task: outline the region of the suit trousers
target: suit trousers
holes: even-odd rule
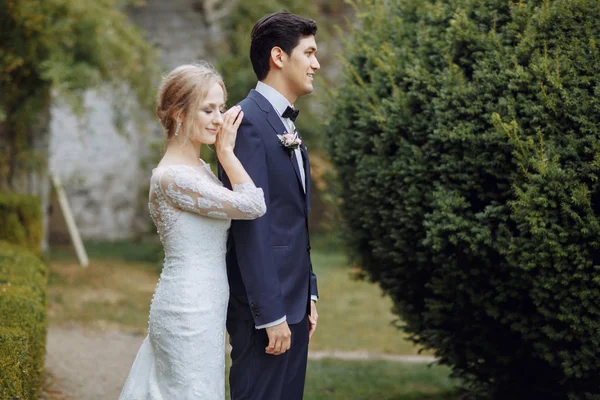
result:
[[[256,329],[253,320],[227,320],[227,327],[230,337],[232,364],[229,377],[231,397],[232,400],[301,400],[303,396],[308,354],[309,328],[308,319],[306,314],[300,323],[289,325],[291,333],[291,348],[283,354],[275,356],[266,353],[265,349],[269,342],[265,329]]]

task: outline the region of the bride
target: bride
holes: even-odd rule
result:
[[[164,248],[165,258],[162,272],[151,304],[148,334],[139,350],[119,399],[183,400],[188,399],[224,399],[225,322],[229,293],[225,262],[227,233],[232,219],[256,219],[266,212],[263,190],[256,187],[233,152],[238,128],[243,118],[243,112],[236,106],[223,113],[226,91],[221,76],[208,64],[180,66],[166,76],[159,91],[157,114],[166,132],[167,144],[164,156],[152,173],[149,197],[149,209]],[[214,144],[218,159],[231,181],[233,190],[226,189],[212,172],[209,165],[199,158],[201,144]]]

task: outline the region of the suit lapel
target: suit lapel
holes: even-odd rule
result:
[[[305,144],[302,147],[302,155],[305,174],[306,201],[307,212],[310,210],[311,188],[311,184],[310,165],[308,157],[308,153]]]
[[[266,115],[267,122],[271,125],[276,134],[282,134],[287,131],[279,116],[267,99],[254,89],[252,89],[247,97],[254,99],[261,109]],[[296,159],[295,151],[291,151],[293,156],[289,156],[289,151],[283,147],[281,150],[286,152],[294,170],[299,184],[301,185],[300,190],[304,192],[302,188],[302,179],[298,163]],[[302,158],[306,161],[306,155]],[[308,187],[306,192],[308,195]],[[306,171],[306,165],[305,167],[305,173]],[[278,141],[280,140],[276,137]]]
[[[289,158],[296,174],[296,176],[301,187],[302,192],[305,192],[302,188],[302,178],[298,163],[296,159],[296,156],[295,151],[292,151],[291,155]]]

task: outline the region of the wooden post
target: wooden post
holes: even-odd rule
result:
[[[59,204],[62,212],[65,219],[71,240],[76,252],[79,262],[82,267],[87,267],[89,263],[88,257],[75,222],[69,205],[68,200],[61,182],[58,176],[51,174],[51,179],[57,194]]]

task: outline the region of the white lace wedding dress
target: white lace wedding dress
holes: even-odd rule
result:
[[[232,219],[252,219],[262,216],[266,210],[263,191],[252,184],[236,185],[233,191],[224,188],[207,163],[202,166],[171,165],[155,169],[151,178],[149,208],[164,247],[165,257],[163,268],[151,305],[148,334],[139,350],[120,396],[124,400],[184,400],[189,399],[224,400],[225,321],[229,294],[225,262],[227,233]]]

